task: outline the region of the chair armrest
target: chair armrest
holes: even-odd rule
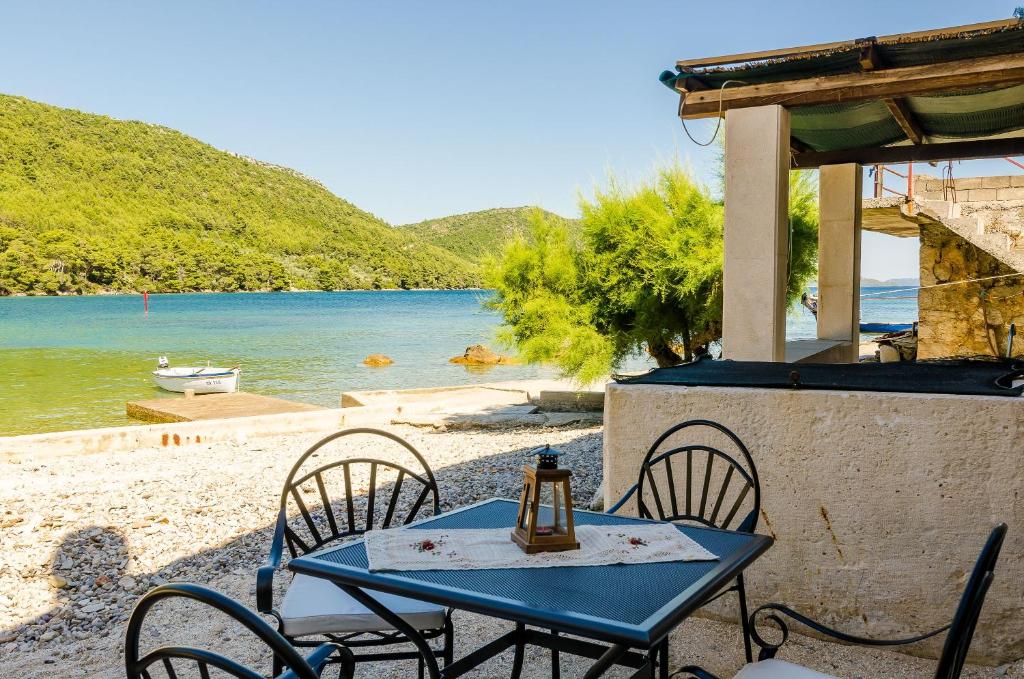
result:
[[[268,614],[272,612],[273,608],[273,580],[277,569],[271,565],[260,566],[257,572],[256,597],[256,608],[261,613]]]
[[[876,639],[858,636],[830,628],[781,604],[769,603],[759,607],[750,615],[749,622],[751,636],[760,648],[759,660],[771,659],[788,638],[789,628],[781,616],[787,617],[819,633],[847,643],[868,646],[895,646],[915,643],[937,635],[949,629],[948,624],[936,629],[916,636],[896,639]],[[756,628],[756,621],[758,614],[764,614],[765,619],[775,624],[782,633],[782,639],[777,643],[768,642],[761,637]]]
[[[265,564],[258,569],[256,590],[257,610],[262,613],[271,613],[273,608],[273,581],[276,570],[280,568],[283,553],[285,528],[287,519],[286,511],[283,507],[278,515],[269,555]]]
[[[337,653],[337,660],[342,668],[338,679],[353,679],[355,664],[353,655],[350,650],[339,644],[328,642],[319,646],[305,658],[308,665],[320,676],[328,661]],[[297,679],[297,675],[292,668],[279,675],[276,679]]]
[[[670,676],[674,679],[677,678],[683,679],[687,677],[694,677],[698,679],[718,679],[717,676],[698,666],[685,666],[673,672]]]
[[[614,514],[637,492],[638,484],[633,484],[626,492],[612,507],[605,510],[605,514]]]

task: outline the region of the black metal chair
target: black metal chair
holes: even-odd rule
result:
[[[789,629],[782,616],[789,618],[821,634],[846,643],[867,646],[897,646],[915,643],[935,636],[948,630],[934,679],[956,679],[960,676],[986,595],[994,576],[994,570],[1007,529],[1006,524],[999,524],[991,532],[980,554],[962,595],[951,623],[923,634],[903,639],[874,639],[857,636],[827,627],[781,604],[773,603],[762,605],[754,611],[750,619],[753,637],[760,649],[758,662],[746,664],[734,679],[775,679],[784,677],[796,679],[836,679],[831,676],[774,658],[776,653],[788,639]],[[776,643],[766,641],[756,630],[757,617],[762,614],[781,631],[781,639]],[[689,666],[678,670],[673,676],[688,676],[700,679],[718,679],[714,675],[699,667]]]
[[[206,648],[181,646],[161,646],[142,655],[140,649],[143,624],[152,607],[165,599],[180,598],[195,601],[221,611],[245,627],[263,642],[275,656],[276,663],[289,671],[276,674],[281,679],[318,679],[323,668],[329,660],[341,665],[340,679],[352,679],[354,667],[351,651],[334,643],[321,643],[309,656],[304,657],[281,635],[258,615],[234,600],[213,590],[195,584],[175,583],[162,585],[145,594],[136,605],[128,621],[125,643],[125,657],[126,675],[128,679],[151,679],[162,674],[172,679],[182,676],[198,676],[208,679],[211,675],[211,668],[241,679],[264,679],[264,675],[230,658]]]
[[[615,513],[635,496],[639,515],[644,518],[676,522],[692,522],[711,527],[751,533],[755,531],[761,508],[761,490],[756,466],[748,449],[735,433],[720,423],[708,420],[690,420],[675,425],[660,435],[650,448],[642,461],[637,482],[606,512]],[[668,440],[684,430],[699,431],[703,429],[721,433],[738,450],[740,460],[708,444],[670,444]],[[744,579],[740,574],[735,584],[710,598],[705,605],[734,590],[737,594],[746,660],[750,662],[753,658]],[[668,642],[666,638],[659,653],[662,677],[667,676],[668,658]],[[739,517],[746,501],[751,507],[733,528],[733,523]]]
[[[359,535],[373,528],[387,528],[412,522],[428,502],[435,514],[439,513],[438,485],[425,459],[412,445],[392,433],[375,429],[359,428],[340,431],[317,442],[299,458],[288,475],[280,499],[280,507],[268,561],[257,573],[257,610],[277,617],[280,632],[294,645],[304,647],[316,646],[324,638],[352,649],[410,643],[407,637],[327,580],[300,574],[293,578],[279,607],[273,604],[273,577],[281,565],[285,544],[292,558]],[[442,647],[434,652],[447,664],[453,660],[453,630],[450,610],[434,604],[383,593],[372,594],[428,639],[443,638]],[[379,436],[385,446],[397,444],[414,458],[420,469],[416,471],[394,461],[365,457],[325,457],[327,444],[355,435]],[[378,660],[417,660],[421,679],[426,665],[418,650],[354,654],[355,662]],[[378,501],[378,482],[382,476],[395,476],[383,508]],[[368,481],[364,499],[353,485],[356,470],[366,470]],[[304,496],[321,504],[312,512]],[[328,489],[341,491],[332,495]]]

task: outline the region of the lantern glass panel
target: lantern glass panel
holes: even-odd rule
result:
[[[530,486],[528,483],[524,483],[524,490],[523,490],[525,506],[522,507],[519,516],[518,528],[525,530],[527,530],[530,524],[530,518],[534,509],[532,501],[530,497]]]
[[[541,507],[538,514],[538,534],[544,534],[565,533],[567,522],[562,485],[562,481],[541,481],[540,486],[540,495]]]

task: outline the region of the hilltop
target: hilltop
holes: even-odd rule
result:
[[[353,289],[404,287],[464,288],[479,283],[475,264],[420,238],[410,230],[401,231],[339,197],[300,173],[223,151],[172,129],[50,106],[19,97],[0,95],[0,294],[44,294],[150,290],[168,292],[208,290]]]
[[[498,254],[506,242],[520,234],[524,234],[531,214],[540,208],[530,207],[498,208],[449,216],[405,225],[400,228],[472,262],[479,263],[485,254]],[[562,217],[553,213],[541,210],[548,219],[567,223],[572,233],[579,233],[579,221]]]

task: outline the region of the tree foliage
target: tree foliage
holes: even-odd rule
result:
[[[407,287],[460,288],[479,284],[477,266],[408,232],[400,231],[329,192],[323,186],[293,171],[221,151],[171,129],[138,122],[122,121],[41,104],[21,98],[0,95],[0,294],[24,293],[45,294],[143,290],[172,292],[205,290],[356,289]]]
[[[626,358],[647,351],[662,367],[687,360],[721,338],[724,206],[694,181],[686,171],[677,165],[662,168],[653,179],[631,189],[614,180],[590,200],[581,200],[582,241],[577,244],[563,224],[554,223],[539,211],[532,215],[529,233],[511,242],[500,257],[485,260],[485,282],[498,292],[490,304],[504,315],[503,340],[516,347],[527,361],[553,364],[580,382],[588,382],[620,366]],[[816,186],[812,175],[793,173],[790,211],[792,253],[787,292],[792,303],[816,271],[817,233]]]

